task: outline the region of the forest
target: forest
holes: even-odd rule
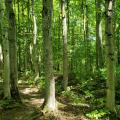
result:
[[[119,88],[120,80],[120,39],[120,0],[0,0],[0,120],[120,120],[120,86]]]

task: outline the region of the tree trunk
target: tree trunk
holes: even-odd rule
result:
[[[46,88],[46,95],[44,104],[45,106],[44,105],[44,110],[49,112],[51,111],[55,111],[56,109],[55,91],[55,81],[53,75],[53,60],[52,45],[52,21],[53,5],[53,0],[43,0],[43,8],[42,21],[43,37],[43,42],[44,54],[44,58],[45,64],[44,62],[45,72]]]
[[[96,67],[99,71],[100,67],[101,69],[103,65],[103,58],[102,43],[102,13],[101,8],[102,10],[101,6],[102,0],[96,0]]]
[[[20,68],[22,68],[22,64],[21,53],[21,44],[19,43],[21,43],[19,39],[18,40],[18,70],[20,73],[22,69]],[[17,34],[19,37],[20,29],[20,0],[17,0],[17,10],[18,18],[17,25],[18,23],[17,28]]]
[[[10,99],[11,98],[10,87],[10,69],[9,54],[9,42],[7,36],[7,32],[3,31],[6,32],[2,35],[4,35],[3,42],[3,54],[4,60],[3,58],[4,62],[4,70],[3,74],[4,84],[4,98],[6,99]]]
[[[2,44],[0,42],[0,80],[2,78],[3,68],[3,55]],[[2,39],[1,38],[1,40],[2,40]]]
[[[3,74],[4,84],[4,88],[3,86],[4,90],[4,98],[7,99],[11,99],[10,86],[10,69],[9,54],[9,44],[7,31],[7,27],[8,27],[6,23],[7,23],[7,20],[5,14],[5,10],[4,1],[2,0],[0,3],[0,10],[1,8],[0,14],[1,18],[2,18],[0,22],[1,26],[2,36],[3,52],[3,56],[4,60],[3,58],[4,62],[3,60],[4,64],[4,70]]]
[[[107,57],[106,55],[107,72],[107,97],[106,106],[109,110],[113,111],[115,107],[115,64],[116,66],[115,61],[115,49],[113,35],[113,13],[114,1],[116,0],[106,0],[106,53]]]
[[[8,33],[9,46],[10,58],[10,76],[11,90],[11,94],[12,98],[16,100],[16,101],[20,101],[20,97],[19,93],[17,79],[18,81],[18,77],[17,62],[17,51],[16,36],[16,23],[14,11],[13,12],[12,0],[5,0],[6,9],[8,17],[8,22],[9,26]]]
[[[68,58],[67,43],[67,23],[66,10],[65,12],[66,6],[65,8],[66,4],[66,0],[61,0],[61,4],[62,18],[62,29],[63,43],[63,81],[64,85],[63,83],[64,90],[66,90],[68,85]]]
[[[39,57],[37,53],[38,53],[37,50],[37,46],[38,48],[37,43],[37,28],[36,19],[34,11],[34,0],[32,0],[32,10],[33,24],[33,37],[32,50],[32,54],[33,52],[32,56],[33,66],[35,74],[35,76],[34,80],[37,81],[39,77],[39,64],[38,57]]]
[[[84,36],[83,37],[84,43],[85,49],[84,47],[85,51],[84,49],[85,53],[84,51],[85,59],[85,63],[84,68],[85,66],[84,71],[84,77],[85,79],[89,79],[90,75],[91,76],[92,71],[91,68],[92,70],[91,65],[91,58],[90,54],[91,50],[90,46],[91,44],[90,45],[89,34],[89,13],[88,15],[89,6],[87,4],[87,0],[83,1],[82,2],[83,16],[83,32]]]
[[[2,26],[2,20],[3,16],[2,18],[4,12],[3,9],[2,5],[3,7],[3,1],[1,1],[0,4],[0,79],[2,78],[3,68],[3,57],[2,44],[2,29],[4,28],[1,28]]]

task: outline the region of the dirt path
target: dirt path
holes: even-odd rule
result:
[[[35,119],[37,120],[37,116],[38,117],[41,115],[40,112],[41,114],[40,109],[41,111],[40,107],[42,104],[44,99],[40,98],[40,95],[38,89],[35,87],[31,87],[28,85],[20,85],[19,87],[22,100],[22,103],[24,104],[22,104],[17,107],[11,109],[3,110],[1,114],[2,114],[0,120],[35,120]]]
[[[57,117],[55,118],[51,116],[52,117],[47,117],[45,118],[42,114],[41,110],[41,106],[44,100],[42,97],[42,96],[39,91],[36,87],[30,87],[30,86],[26,84],[27,85],[20,85],[20,91],[22,99],[23,104],[11,109],[3,110],[1,114],[0,120],[87,120],[84,115],[82,111],[80,113],[80,109],[85,109],[83,108],[82,108],[74,106],[62,104],[59,109],[59,111]]]

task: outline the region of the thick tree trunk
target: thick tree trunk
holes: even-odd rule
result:
[[[46,88],[46,96],[44,104],[45,104],[44,109],[44,110],[49,112],[51,111],[55,111],[56,109],[55,91],[55,81],[53,75],[53,60],[52,45],[52,22],[53,0],[43,0],[43,7],[42,22],[43,36],[43,40],[44,54],[44,58],[45,64],[44,62],[45,68],[45,72]]]
[[[116,66],[115,61],[115,49],[113,35],[113,17],[112,19],[113,15],[113,7],[114,7],[113,5],[115,0],[106,0],[106,53],[107,57],[106,55],[107,72],[107,97],[106,106],[109,110],[113,111],[115,107],[115,64]]]
[[[17,62],[17,51],[16,36],[16,23],[14,11],[13,12],[12,0],[5,0],[6,9],[8,16],[8,21],[9,25],[8,34],[9,44],[10,60],[10,76],[11,90],[11,94],[12,98],[18,101],[20,101],[20,98],[19,93],[17,79],[18,81],[18,77]]]
[[[9,54],[9,43],[8,39],[7,28],[8,26],[6,24],[7,20],[6,17],[4,13],[5,13],[5,8],[4,1],[2,0],[0,3],[0,10],[1,8],[0,13],[1,18],[2,18],[0,22],[1,26],[2,36],[3,52],[4,71],[3,74],[4,84],[3,89],[4,87],[4,98],[7,99],[11,99],[10,86],[10,69]]]
[[[4,84],[4,98],[6,99],[10,99],[11,98],[10,87],[10,69],[9,54],[9,42],[7,37],[7,33],[6,32],[2,35],[4,35],[3,40],[3,54],[4,60],[3,58],[4,62],[3,60],[4,64],[4,70],[3,74]]]
[[[64,85],[63,83],[64,90],[66,90],[68,85],[68,58],[67,43],[67,21],[66,10],[65,12],[66,6],[65,8],[66,4],[66,0],[61,0],[61,4],[62,16],[62,29],[63,43],[63,81]]]

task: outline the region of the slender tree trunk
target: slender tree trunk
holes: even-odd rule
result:
[[[21,53],[21,43],[19,39],[18,40],[18,69],[20,73],[22,69],[20,68],[22,68],[22,64]],[[20,0],[17,0],[17,7],[18,9],[17,10],[18,14],[17,12],[18,16],[18,18],[17,25],[18,23],[17,30],[17,35],[19,35],[20,31]]]
[[[28,55],[27,57],[28,53],[28,49],[29,50],[27,47],[28,45],[27,44],[27,40],[25,38],[24,47],[24,72],[26,72],[27,68],[27,64],[28,60],[27,62]],[[22,18],[21,16],[22,20],[21,19],[22,23],[22,28],[23,26],[22,31],[22,35],[24,36],[25,29],[24,26],[24,3],[25,5],[24,0],[21,0],[22,8],[21,7],[22,11],[22,16],[21,14]]]
[[[60,58],[61,46],[61,21],[60,16],[59,14],[58,23],[58,27],[59,25],[58,30],[58,54],[57,58],[59,61],[57,63],[57,70],[60,71],[61,71],[61,65],[60,67],[61,63],[60,59],[61,57]]]
[[[59,18],[58,27],[58,46],[59,54],[57,59],[59,60],[58,63],[57,67],[58,65],[58,69],[60,72],[63,70],[63,66],[62,63],[63,65],[62,60],[62,54],[61,56],[62,50],[62,42],[61,38],[62,34],[61,30],[62,28],[61,23],[62,25],[61,16],[61,1],[59,1],[59,16],[58,20]]]
[[[102,0],[95,0],[96,2],[96,67],[97,69],[102,68],[103,64],[103,58],[102,43],[102,13],[101,8],[102,10],[101,6]]]
[[[88,30],[87,25],[87,19],[86,12],[87,14],[86,10],[87,6],[86,8],[86,0],[82,0],[82,6],[83,16],[82,14],[83,20],[83,33],[84,47],[85,45],[84,52],[84,57],[85,55],[84,59],[85,57],[84,71],[84,75],[85,79],[88,78],[89,74],[88,76],[88,72],[87,59],[87,28]]]
[[[83,1],[82,2],[83,16],[83,32],[84,36],[83,37],[85,48],[85,69],[84,74],[85,72],[84,76],[86,80],[87,79],[90,77],[92,71],[90,70],[92,69],[91,66],[91,58],[90,54],[91,50],[90,47],[89,32],[89,25],[88,21],[89,23],[88,9],[87,0]]]
[[[2,20],[4,11],[2,5],[3,7],[3,1],[1,1],[0,6],[0,80],[2,78],[3,68],[3,55],[2,46],[3,48],[2,43],[2,29],[3,31],[2,24]]]
[[[2,49],[3,46],[2,46],[2,43],[0,43],[0,80],[2,78],[2,73],[3,73],[3,49]],[[2,38],[2,37],[1,37]],[[2,39],[1,40],[2,40]]]
[[[38,45],[37,44],[37,26],[36,19],[34,11],[34,0],[32,0],[32,10],[33,24],[33,44],[32,42],[33,47],[32,51],[33,55],[32,56],[33,64],[34,68],[33,66],[35,74],[35,80],[36,82],[39,77],[39,65],[38,56],[37,52],[38,54],[37,49]]]
[[[63,81],[64,85],[63,83],[64,90],[66,90],[68,85],[68,58],[67,43],[67,21],[66,10],[65,12],[66,6],[65,8],[66,4],[66,0],[61,0],[61,4],[62,16],[62,29],[63,43]]]
[[[85,45],[86,43],[85,48],[85,55],[86,59],[85,57],[86,61],[86,64],[85,62],[86,66],[85,64],[86,68],[86,78],[89,78],[91,74],[90,61],[90,46],[89,33],[89,25],[88,21],[89,23],[88,9],[87,0],[86,0],[85,7],[85,12],[86,10],[85,15],[85,20],[86,18],[85,23],[86,21],[85,28],[86,26],[85,31],[85,36],[86,34],[85,41]]]
[[[30,54],[34,52],[32,51],[33,50],[33,45],[31,45],[31,41],[32,41],[32,39],[30,39],[30,37],[29,37],[29,33],[32,33],[31,27],[32,25],[30,24],[29,27],[27,27],[27,33],[28,33],[27,35],[27,38],[26,38],[26,46],[25,49],[26,49],[26,68],[27,68],[27,70],[33,70],[34,67],[34,65],[32,65],[32,55]],[[29,21],[30,21],[30,6],[32,4],[32,0],[27,0],[27,20],[29,24]],[[33,6],[33,5],[32,6]],[[32,35],[32,34],[31,35]],[[31,48],[30,47],[31,47]],[[31,50],[30,50],[31,49]],[[31,53],[30,52],[31,52]]]
[[[76,43],[75,38],[75,28],[73,24],[72,28],[71,32],[72,32],[71,42],[72,50],[75,50],[75,41]],[[71,73],[73,73],[76,67],[75,64],[74,55],[75,55],[73,51],[72,55],[71,60],[70,70],[71,68]]]
[[[46,96],[44,104],[45,106],[44,105],[44,110],[49,112],[51,111],[55,111],[56,109],[55,91],[55,81],[53,75],[53,59],[52,44],[52,22],[53,6],[53,0],[43,0],[43,7],[42,22],[43,36],[43,40],[44,54],[44,58],[45,64],[44,62],[45,68],[45,72],[46,88]]]
[[[16,25],[15,14],[13,10],[12,0],[5,0],[6,9],[8,17],[8,22],[9,26],[8,33],[9,46],[10,58],[10,76],[11,90],[11,94],[12,98],[16,100],[16,101],[20,101],[20,97],[18,87],[18,77],[17,62],[17,50],[16,35]]]
[[[106,55],[107,72],[107,97],[106,106],[109,110],[113,111],[115,107],[115,64],[116,66],[115,61],[115,49],[113,35],[113,13],[114,1],[116,0],[106,0],[106,53],[107,57]]]
[[[116,42],[117,48],[117,63],[115,63],[119,65],[120,63],[120,42],[119,37]],[[115,32],[120,34],[119,29],[120,29],[120,25],[119,25],[116,30]]]

